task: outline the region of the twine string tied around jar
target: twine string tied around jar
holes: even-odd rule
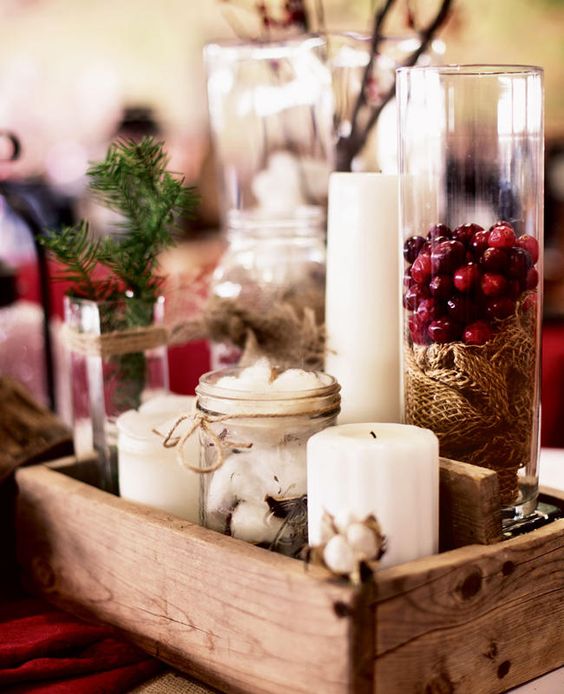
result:
[[[322,416],[334,410],[325,406],[316,410],[308,409],[308,410],[286,413],[255,413],[245,412],[220,415],[216,415],[200,412],[180,415],[166,434],[164,434],[156,429],[151,430],[157,435],[163,438],[162,445],[166,448],[172,448],[177,447],[177,458],[183,466],[195,472],[209,474],[221,468],[224,463],[226,450],[241,449],[249,449],[253,447],[253,442],[236,442],[216,433],[211,425],[237,419],[282,418],[308,416]],[[184,447],[187,441],[199,430],[203,431],[209,436],[216,450],[216,458],[214,463],[207,467],[192,464],[184,458]],[[191,424],[185,433],[181,435],[177,435],[178,428],[183,422],[191,420]]]

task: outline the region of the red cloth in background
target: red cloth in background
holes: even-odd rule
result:
[[[117,637],[112,629],[87,623],[34,598],[21,598],[0,605],[0,691],[15,694],[21,692],[43,694],[120,694],[151,678],[162,668],[162,664],[146,655],[130,644]]]

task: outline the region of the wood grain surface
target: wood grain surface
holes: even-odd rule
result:
[[[426,694],[495,694],[564,665],[564,519],[533,532],[495,545],[466,547],[413,563],[381,571],[377,576],[375,622],[376,641],[375,691],[387,694],[418,692]]]
[[[151,654],[196,677],[228,692],[368,692],[372,689],[373,620],[364,609],[362,595],[343,582],[328,580],[325,571],[250,545],[110,495],[42,466],[19,470],[17,480],[20,490],[18,508],[19,558],[31,587],[46,595],[53,602],[76,613],[116,625]]]
[[[497,474],[493,471],[473,465],[441,458],[440,463],[440,550],[444,551],[471,544],[491,544],[501,540],[502,530],[501,507]]]

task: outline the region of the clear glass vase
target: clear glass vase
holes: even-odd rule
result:
[[[204,54],[208,77],[208,98],[212,135],[220,168],[224,215],[230,210],[258,210],[265,216],[282,219],[304,205],[324,205],[326,201],[328,176],[333,167],[333,98],[330,72],[326,62],[327,41],[321,36],[305,36],[282,41],[262,42],[233,41],[206,45]]]
[[[538,486],[537,464],[539,444],[539,367],[542,284],[543,191],[543,70],[524,66],[449,66],[398,70],[398,91],[400,142],[400,217],[404,263],[403,295],[404,315],[404,421],[433,430],[440,440],[441,455],[493,469],[498,475],[505,525],[532,513],[536,509]]]
[[[228,247],[213,275],[211,289],[214,314],[223,316],[211,346],[212,368],[217,369],[237,365],[242,357],[249,363],[259,356],[266,356],[279,367],[297,367],[308,370],[323,368],[323,346],[321,342],[321,327],[324,321],[325,291],[325,230],[324,217],[318,208],[303,208],[293,219],[274,221],[256,214],[233,211],[229,216],[228,233]]]
[[[164,315],[164,300],[161,296],[155,303],[125,297],[116,301],[99,302],[65,297],[65,340],[70,353],[70,367],[69,374],[71,390],[75,449],[78,456],[91,454],[95,450],[99,461],[99,479],[101,488],[114,493],[118,493],[117,474],[117,434],[116,419],[125,411],[138,408],[145,400],[168,391],[168,369],[166,335],[162,326]]]

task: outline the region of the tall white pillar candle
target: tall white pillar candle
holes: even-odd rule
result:
[[[195,523],[199,522],[200,475],[188,469],[178,461],[177,448],[165,448],[162,444],[163,439],[155,433],[155,429],[165,436],[180,415],[194,412],[196,399],[190,396],[169,395],[156,397],[142,405],[139,411],[131,410],[122,414],[117,420],[118,436],[118,470],[120,494],[123,498],[157,508]],[[183,458],[193,465],[199,465],[199,455],[200,449],[198,436],[192,436],[187,440],[183,450]],[[177,432],[180,436],[189,425],[189,420],[178,428]]]
[[[335,377],[341,386],[341,408],[340,423],[371,421],[400,422],[400,342],[399,323],[400,309],[398,213],[398,176],[372,173],[333,173],[330,179],[328,229],[326,305],[327,352],[325,371]]]
[[[372,514],[376,516],[387,539],[387,549],[381,565],[392,566],[436,553],[438,548],[439,455],[437,438],[431,431],[413,426],[397,424],[358,423],[337,426],[323,430],[310,438],[307,445],[308,529],[310,546],[322,543],[322,516],[327,511],[339,522],[343,519],[362,520]]]

